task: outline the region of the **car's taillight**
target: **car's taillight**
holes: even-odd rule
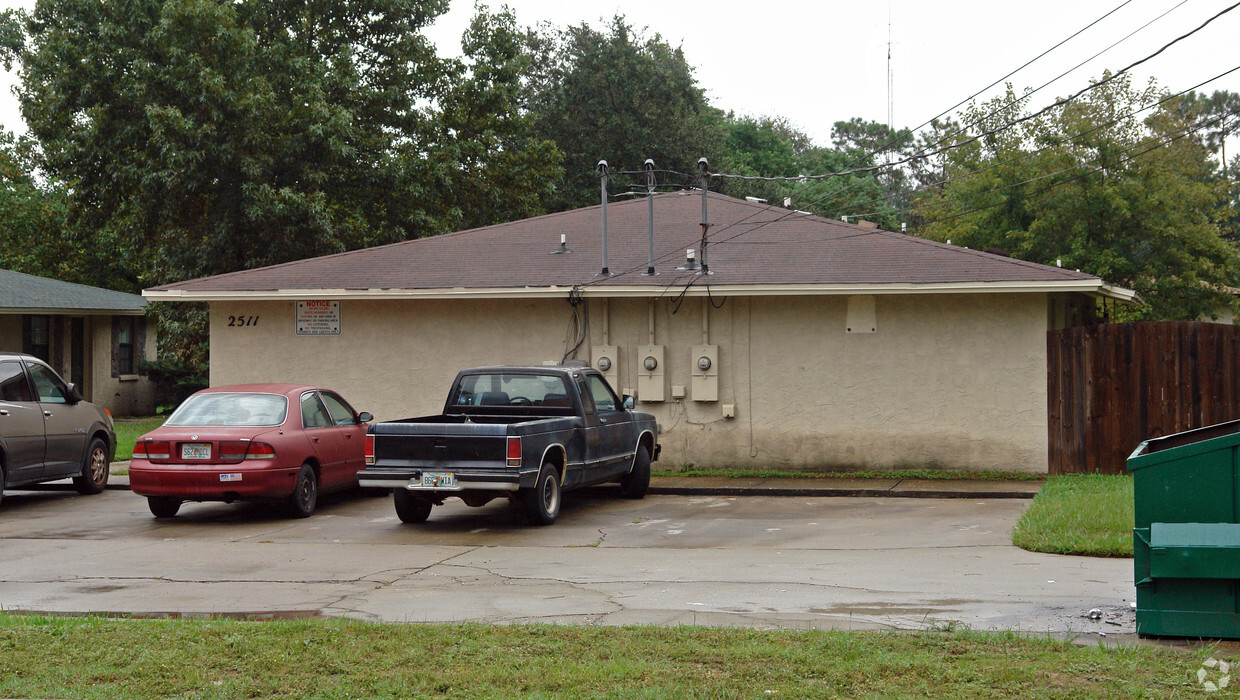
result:
[[[364,442],[364,464],[372,466],[375,464],[375,446],[374,435],[366,434]]]
[[[507,466],[514,467],[520,467],[522,462],[521,456],[522,452],[521,445],[521,437],[507,437]]]
[[[138,458],[140,456],[150,460],[168,460],[170,457],[170,443],[166,441],[153,441],[147,440],[137,442],[134,447],[133,456]]]
[[[273,447],[269,444],[256,442],[251,442],[245,454],[245,460],[267,460],[275,458],[275,452]]]
[[[220,441],[218,447],[218,457],[219,461],[228,462],[239,462],[246,458],[247,450],[251,444],[247,441]]]

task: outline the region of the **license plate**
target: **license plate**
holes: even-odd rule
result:
[[[242,480],[242,473],[220,473],[220,482],[234,482]]]
[[[206,460],[211,458],[211,447],[209,443],[183,443],[181,447],[181,458],[189,460]]]
[[[434,472],[425,472],[422,476],[422,485],[425,487],[454,487],[456,483],[454,474],[450,473]]]

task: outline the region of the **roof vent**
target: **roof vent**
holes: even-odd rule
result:
[[[764,204],[768,203],[768,200],[762,198],[750,196],[745,196],[746,201],[753,203]]]
[[[695,254],[694,249],[686,249],[686,259],[683,265],[676,268],[679,271],[699,271],[700,268],[695,259]]]
[[[571,253],[571,250],[568,249],[566,245],[566,234],[561,234],[560,239],[560,243],[557,248],[550,252],[550,254],[560,254]]]

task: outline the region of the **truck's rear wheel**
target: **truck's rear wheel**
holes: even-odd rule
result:
[[[651,472],[650,456],[645,446],[639,446],[636,454],[634,463],[630,472],[621,478],[620,482],[621,492],[626,498],[639,499],[645,496],[649,487]]]
[[[405,489],[398,488],[393,491],[395,509],[399,519],[404,523],[422,523],[428,519],[433,504],[427,499],[418,496]]]
[[[530,523],[534,525],[549,525],[555,522],[560,509],[561,499],[561,487],[559,473],[555,466],[549,463],[542,465],[533,488],[522,490],[521,497],[526,509],[527,517]]]

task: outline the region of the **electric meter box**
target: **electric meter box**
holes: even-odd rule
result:
[[[691,382],[692,400],[702,402],[713,402],[718,400],[718,345],[698,345],[691,348]]]
[[[665,377],[664,347],[655,345],[637,347],[637,359],[637,399],[643,402],[662,402],[666,400]]]
[[[610,386],[614,389],[618,387],[618,378],[619,358],[617,346],[602,345],[593,347],[591,351],[591,365],[602,374]]]

